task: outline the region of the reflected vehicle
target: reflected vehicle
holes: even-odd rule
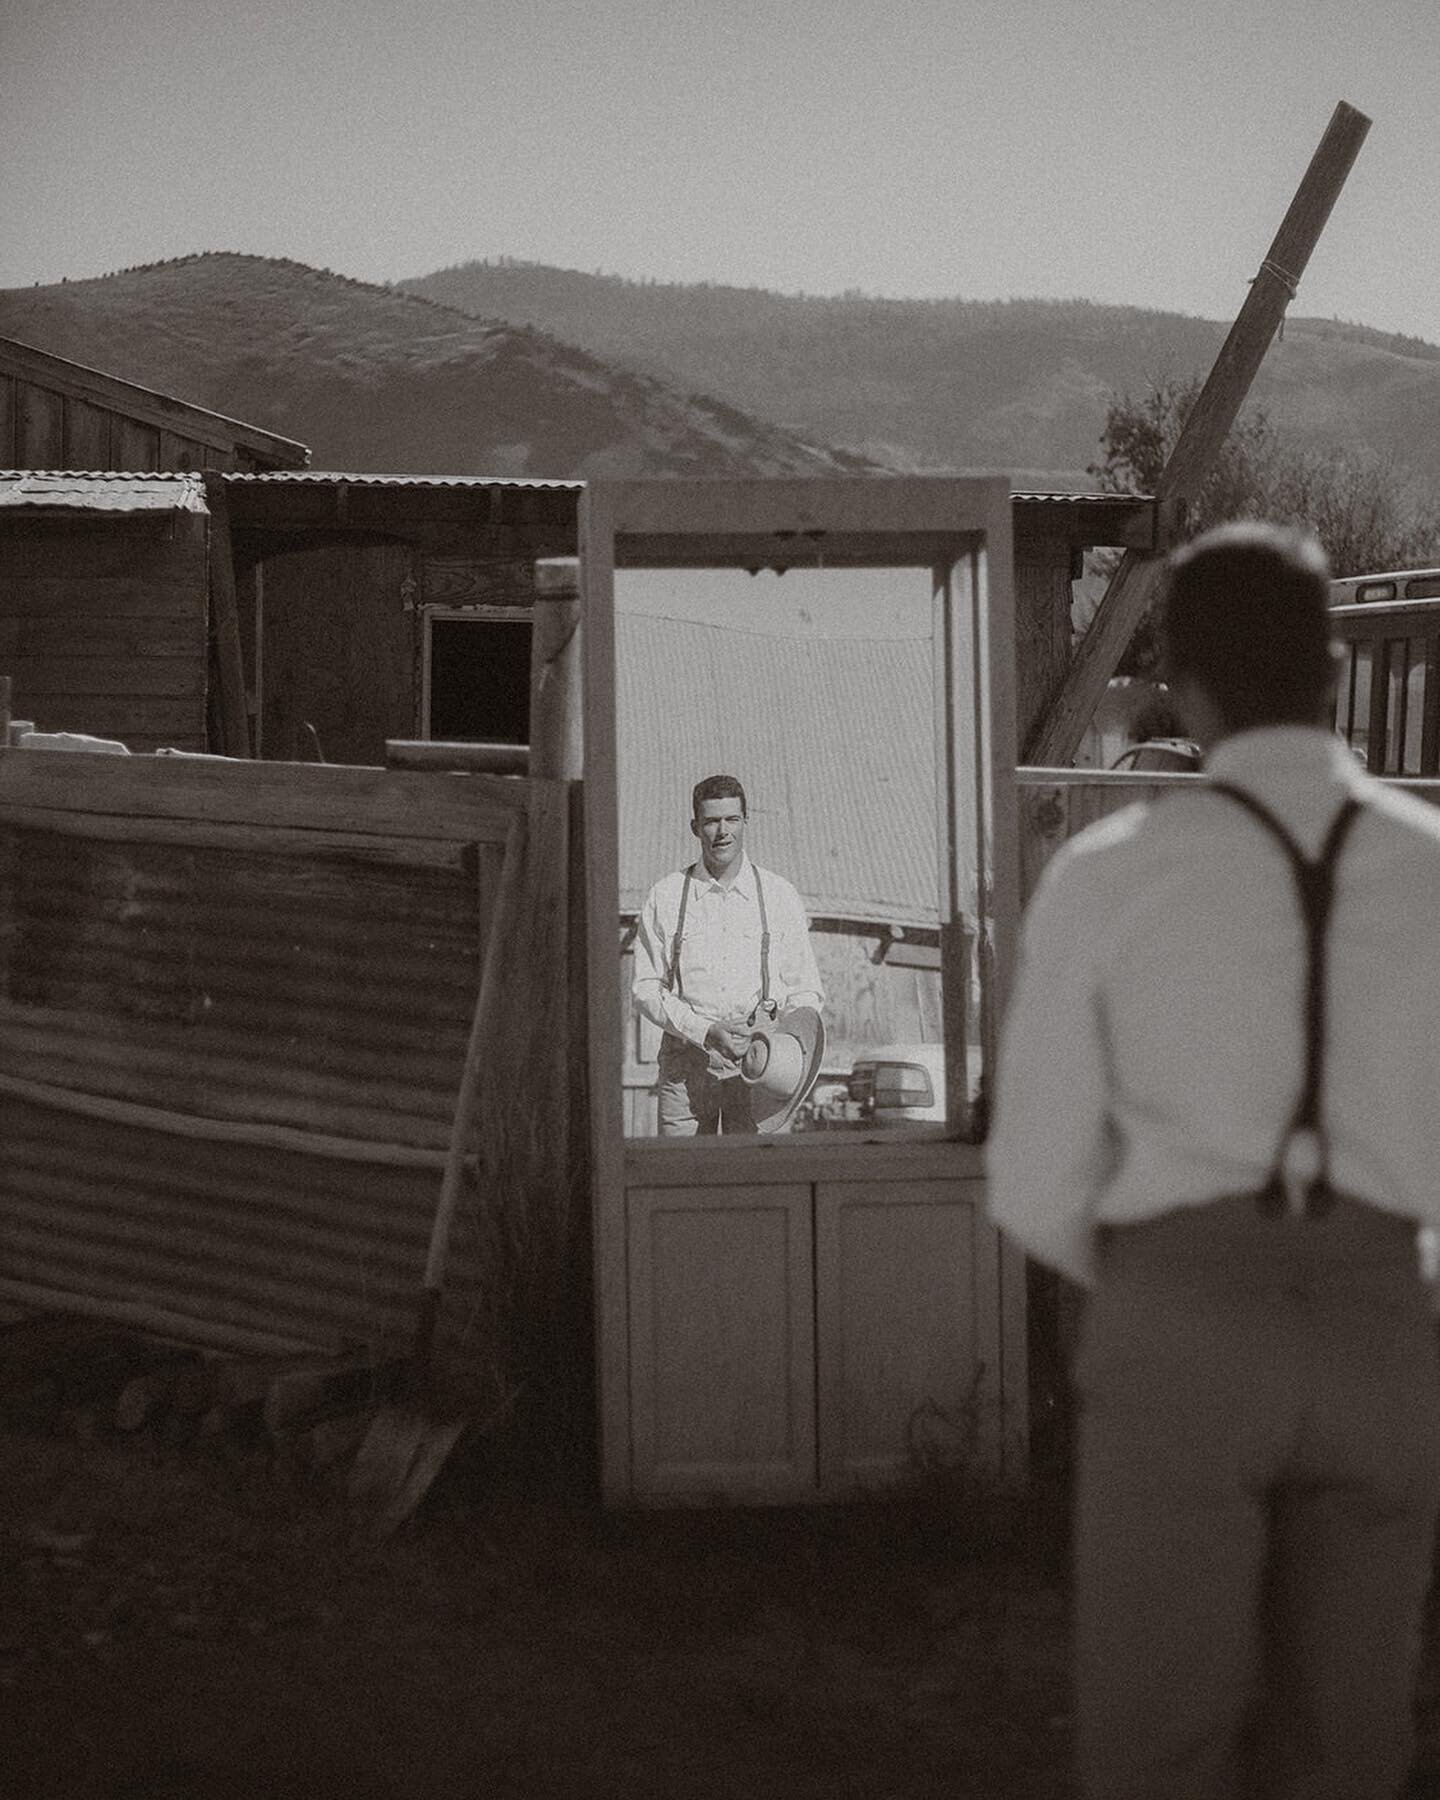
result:
[[[875,1129],[924,1122],[943,1123],[945,1119],[945,1050],[941,1044],[892,1044],[879,1047],[856,1060],[849,1079],[848,1098],[858,1109],[858,1124]]]

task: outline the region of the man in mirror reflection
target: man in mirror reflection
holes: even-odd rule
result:
[[[693,789],[690,828],[700,845],[700,857],[688,867],[665,875],[651,890],[640,911],[634,947],[633,994],[639,1010],[663,1032],[659,1058],[658,1130],[663,1137],[755,1133],[749,1089],[739,1070],[753,1030],[792,1006],[823,1007],[823,991],[811,946],[806,911],[796,888],[781,876],[752,862],[744,847],[749,810],[743,785],[733,776],[718,773],[701,780]]]

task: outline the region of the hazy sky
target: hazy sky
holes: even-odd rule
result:
[[[465,259],[504,255],[639,277],[901,296],[1079,296],[1232,318],[1338,100],[1367,112],[1375,122],[1304,280],[1295,309],[1440,339],[1440,5],[1430,0],[646,0],[0,0],[0,286],[48,282],[209,248],[281,255],[371,280],[397,279]]]

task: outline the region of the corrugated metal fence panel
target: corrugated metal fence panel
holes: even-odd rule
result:
[[[375,1167],[246,1145],[202,1142],[37,1107],[7,1096],[0,1145],[0,1296],[39,1306],[58,1303],[132,1323],[156,1322],[199,1343],[313,1344],[336,1349],[346,1341],[394,1341],[412,1329],[429,1225],[439,1190],[439,1172]]]
[[[505,808],[478,807],[472,844],[454,841],[469,777],[426,776],[451,812],[432,839],[405,835],[396,799],[419,793],[412,775],[210,763],[162,772],[156,759],[63,758],[93,765],[67,785],[53,756],[35,786],[61,830],[21,824],[25,810],[0,806],[0,1067],[6,1128],[0,1135],[0,1298],[159,1321],[196,1341],[313,1342],[387,1338],[411,1325],[504,846],[495,841]],[[286,792],[284,845],[208,843],[218,810],[239,813],[279,782]],[[66,785],[82,786],[93,810],[97,791],[113,790],[114,807],[60,815]],[[147,792],[163,818],[124,815]],[[195,842],[184,842],[186,794],[196,807]],[[121,762],[121,775],[102,780],[93,764]],[[370,816],[373,850],[352,834]],[[309,799],[316,827],[298,823]]]

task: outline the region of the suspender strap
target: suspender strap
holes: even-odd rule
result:
[[[670,957],[665,977],[665,987],[674,991],[678,997],[683,998],[683,984],[680,971],[680,958],[682,938],[694,872],[693,863],[685,873],[675,932],[672,941]]]
[[[758,867],[751,864],[755,876],[757,897],[761,929],[760,955],[761,975],[761,1006],[768,1007],[770,996],[770,979],[769,962],[770,936],[762,881]]]
[[[1287,1201],[1292,1150],[1297,1161],[1310,1155],[1310,1166],[1293,1170],[1304,1191],[1308,1211],[1323,1214],[1334,1201],[1329,1182],[1329,1150],[1321,1116],[1327,1034],[1326,941],[1334,894],[1335,867],[1361,805],[1353,796],[1347,797],[1333,820],[1317,858],[1307,859],[1287,827],[1253,795],[1229,783],[1215,782],[1210,788],[1243,806],[1281,845],[1291,866],[1306,930],[1307,970],[1304,1012],[1305,1062],[1303,1085],[1278,1148],[1261,1200],[1268,1211],[1283,1211]]]
[[[682,939],[695,868],[693,864],[686,871],[664,984],[680,998],[684,997],[680,963]],[[761,986],[761,1005],[768,1005],[770,997],[770,969],[769,965],[770,935],[763,886],[759,869],[753,865],[761,929],[760,952]]]

